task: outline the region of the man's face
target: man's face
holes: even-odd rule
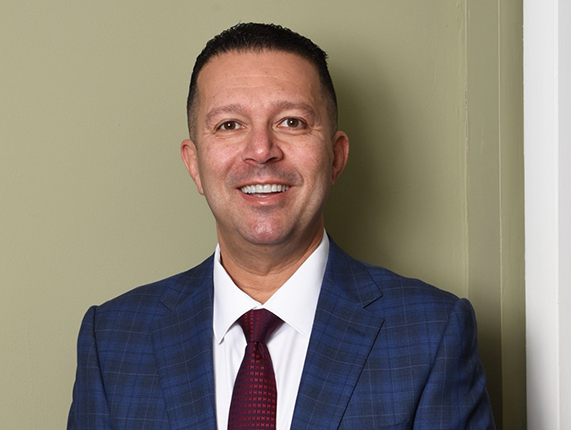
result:
[[[321,234],[323,226],[322,212],[330,188],[345,166],[348,152],[348,138],[343,132],[336,132],[332,137],[328,114],[316,68],[308,61],[294,54],[272,51],[256,52],[229,52],[213,58],[202,69],[198,78],[198,103],[194,142],[186,139],[181,146],[182,157],[200,193],[204,194],[216,220],[220,245],[241,249],[246,243],[260,245],[291,245],[302,244]]]

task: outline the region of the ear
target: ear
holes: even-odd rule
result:
[[[337,131],[334,135],[333,140],[333,152],[332,175],[332,180],[331,184],[333,185],[344,169],[346,165],[348,159],[349,149],[349,141],[348,137],[345,133],[341,131]]]
[[[204,195],[204,191],[202,187],[199,168],[198,167],[198,159],[197,148],[194,142],[190,138],[182,141],[180,149],[182,158],[186,167],[197,187],[198,191],[202,195]]]

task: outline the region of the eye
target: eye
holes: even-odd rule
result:
[[[240,126],[238,122],[234,121],[227,121],[223,123],[218,127],[218,128],[222,130],[229,131],[237,130]]]
[[[282,126],[289,128],[302,128],[305,124],[303,121],[297,118],[286,118],[279,124]]]

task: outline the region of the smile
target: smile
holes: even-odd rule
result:
[[[270,184],[258,184],[256,185],[248,185],[240,188],[241,191],[246,194],[260,194],[277,193],[286,191],[290,187],[286,185]]]

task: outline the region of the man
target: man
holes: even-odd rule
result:
[[[337,109],[334,89],[327,69],[325,53],[308,39],[276,25],[240,24],[211,39],[197,59],[191,80],[188,102],[189,139],[182,142],[181,156],[200,193],[205,196],[216,220],[218,244],[214,255],[190,271],[134,290],[87,312],[79,335],[77,376],[68,429],[232,429],[236,428],[317,429],[494,429],[482,365],[477,357],[476,326],[470,303],[416,280],[403,278],[389,271],[353,260],[324,233],[323,210],[330,189],[343,170],[348,156],[348,136],[337,129]],[[250,333],[268,329],[268,333],[252,341]],[[253,385],[253,367],[264,377]],[[271,320],[271,328],[260,329],[261,319]],[[255,391],[255,408],[247,398]]]

